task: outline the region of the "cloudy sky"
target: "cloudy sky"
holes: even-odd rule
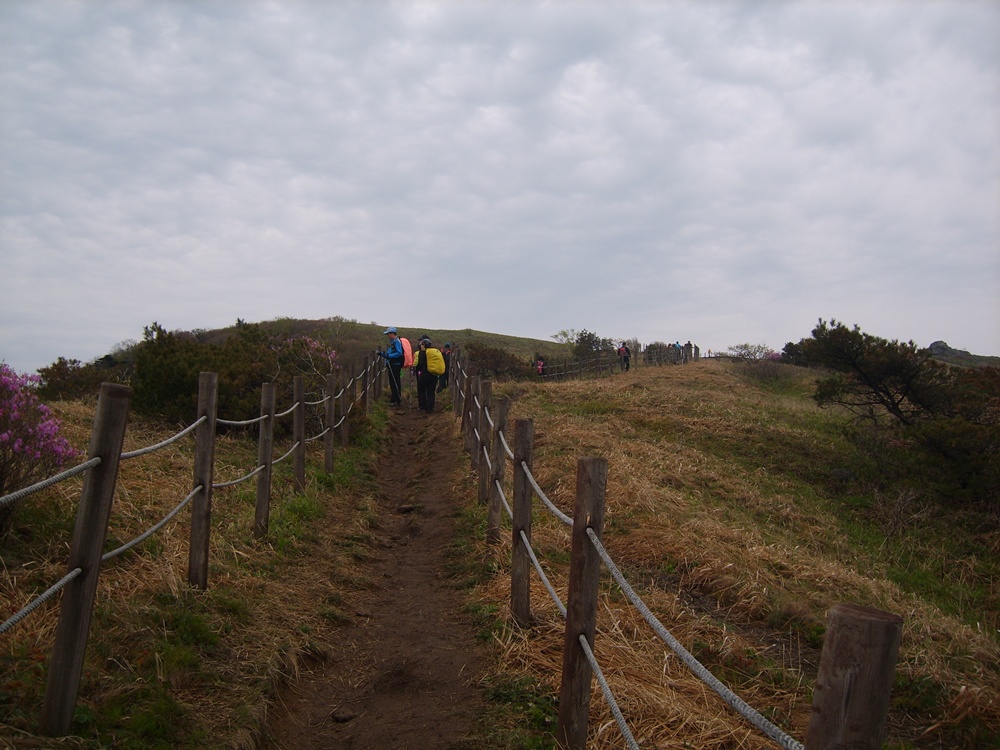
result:
[[[777,348],[808,335],[818,318],[835,318],[873,334],[927,345],[939,339],[977,354],[1000,355],[1000,4],[991,0],[823,2],[354,2],[223,0],[1,0],[0,13],[0,360],[28,373],[62,356],[89,362],[157,322],[170,330],[223,327],[242,320],[343,317],[409,327],[474,329],[547,339],[563,329],[586,329],[606,337],[693,341],[706,350],[757,342]]]

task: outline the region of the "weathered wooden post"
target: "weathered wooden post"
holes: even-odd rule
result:
[[[340,371],[337,377],[339,392],[337,396],[340,425],[340,442],[342,448],[347,448],[349,444],[349,422],[348,418],[349,412],[347,387],[344,384],[344,372]]]
[[[607,475],[607,459],[590,457],[578,459],[576,493],[565,634],[564,638],[562,678],[560,692],[557,732],[557,742],[567,750],[585,750],[586,746],[592,673],[592,668],[579,642],[582,634],[593,650],[601,559],[586,533],[590,527],[600,539],[602,535]]]
[[[827,631],[822,651],[805,745],[807,750],[877,750],[882,747],[891,692],[902,633],[903,617],[877,609],[847,604],[836,604],[828,614]]]
[[[449,368],[449,386],[451,393],[453,403],[454,417],[461,417],[463,404],[462,397],[464,377],[464,366],[463,355],[457,347],[452,352]]]
[[[532,488],[526,472],[532,469],[533,421],[530,419],[517,419],[515,423],[514,443],[513,476],[512,562],[511,569],[511,610],[513,618],[519,626],[526,627],[530,622],[530,584],[531,562],[522,534],[529,545],[531,541],[532,507]]]
[[[300,375],[293,378],[293,400],[294,404],[293,417],[293,437],[294,451],[293,455],[294,475],[294,489],[297,494],[303,494],[305,490],[305,467],[306,451],[305,428],[305,404],[304,377]]]
[[[39,733],[49,736],[62,736],[69,733],[79,689],[102,556],[118,473],[132,390],[124,385],[103,383],[100,390],[88,453],[88,460],[99,457],[100,463],[86,471],[67,567],[68,572],[80,568],[82,572],[64,588],[54,642],[50,659]]]
[[[276,388],[274,383],[263,383],[261,395],[261,415],[263,419],[259,422],[258,453],[257,466],[263,467],[257,478],[254,529],[254,535],[258,538],[266,537],[269,527],[269,512],[271,492],[273,452],[273,437],[275,417]]]
[[[214,469],[217,391],[217,373],[202,372],[199,379],[199,394],[197,418],[208,417],[195,431],[195,449],[193,487],[201,486],[201,490],[193,497],[191,524],[188,581],[199,589],[206,589],[208,584],[208,566]]]
[[[490,468],[488,480],[488,506],[486,540],[489,545],[499,544],[501,538],[502,502],[501,491],[497,484],[502,484],[505,468],[506,454],[501,436],[505,435],[510,399],[505,397],[495,401],[493,417],[494,428],[492,435],[492,447],[490,455]]]
[[[371,408],[370,387],[371,389],[371,370],[370,363],[366,360],[362,360],[363,368],[361,378],[362,376],[362,412],[366,417],[370,414]]]
[[[488,486],[489,462],[487,458],[489,450],[489,411],[492,399],[492,382],[487,380],[480,383],[479,407],[474,418],[477,437],[475,443],[474,459],[471,467],[478,472],[478,500],[481,505],[486,505],[488,501],[489,490]]]
[[[469,374],[465,368],[465,355],[460,355],[458,359],[457,368],[452,383],[454,383],[452,393],[452,404],[455,408],[455,415],[459,421],[459,433],[465,436],[465,402],[469,392]]]
[[[357,394],[358,386],[358,375],[354,375],[349,382],[349,408],[352,412],[354,407],[358,402],[358,398]],[[357,361],[355,361],[354,368],[357,372]]]
[[[325,381],[326,399],[324,405],[324,420],[326,427],[324,438],[324,470],[328,475],[334,471],[335,453],[335,431],[334,427],[336,414],[335,403],[336,378],[332,373],[326,376]]]
[[[480,381],[478,376],[472,376],[467,379],[465,393],[461,428],[464,435],[464,447],[474,461],[475,458],[475,436],[473,430],[476,421],[475,402],[479,395]],[[475,462],[471,466],[475,468]]]
[[[377,401],[380,400],[383,394],[383,389],[384,377],[383,379],[384,368],[378,355],[378,350],[374,350],[371,355],[374,378],[374,396]]]

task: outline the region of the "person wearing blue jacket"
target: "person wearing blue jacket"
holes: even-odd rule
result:
[[[378,355],[386,360],[389,377],[391,393],[389,403],[394,406],[401,404],[401,372],[404,362],[405,355],[395,327],[389,327],[382,333],[390,338],[385,352],[380,351]]]

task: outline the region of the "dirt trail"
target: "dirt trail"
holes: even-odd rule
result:
[[[456,511],[465,500],[453,497],[449,477],[458,460],[450,412],[423,413],[414,406],[396,409],[390,418],[391,449],[380,477],[379,520],[371,578],[379,582],[378,589],[353,600],[354,622],[343,628],[334,658],[306,673],[282,697],[270,720],[269,741],[261,746],[267,750],[355,748],[365,750],[466,750],[480,745],[472,739],[481,699],[476,685],[479,665],[474,634],[468,617],[463,614],[463,596],[445,575],[446,551],[453,534]]]

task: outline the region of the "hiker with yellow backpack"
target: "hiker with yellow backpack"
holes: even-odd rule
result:
[[[421,410],[430,413],[434,411],[436,386],[440,375],[445,373],[445,362],[441,351],[433,346],[428,336],[422,336],[419,341],[419,349],[414,358],[414,369],[417,375],[417,382],[418,404]]]

